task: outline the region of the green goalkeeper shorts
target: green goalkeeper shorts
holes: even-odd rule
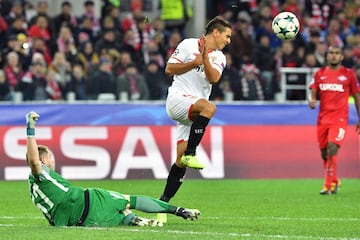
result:
[[[126,208],[127,204],[130,202],[125,198],[123,194],[116,192],[95,188],[89,188],[89,211],[87,216],[82,226],[116,226],[121,225],[125,216],[123,212]]]

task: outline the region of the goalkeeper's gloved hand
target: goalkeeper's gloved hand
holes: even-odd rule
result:
[[[27,132],[27,136],[35,136],[35,126],[36,122],[40,116],[36,112],[32,111],[26,115]]]

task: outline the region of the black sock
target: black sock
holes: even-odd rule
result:
[[[202,138],[205,132],[205,129],[208,124],[210,120],[209,118],[199,115],[195,118],[195,119],[191,127],[187,148],[185,152],[185,155],[195,155],[196,151],[196,147],[199,145]]]
[[[160,199],[161,200],[167,202],[171,201],[170,200],[176,193],[180,187],[182,183],[186,170],[186,168],[181,168],[179,167],[174,163],[172,166],[168,176],[167,181],[164,192],[163,193]]]

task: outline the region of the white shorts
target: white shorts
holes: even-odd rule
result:
[[[189,119],[189,111],[192,105],[202,97],[197,97],[186,94],[181,93],[171,90],[173,91],[169,91],[166,102],[166,109],[168,116],[172,119],[177,122],[177,134],[176,138],[178,142],[182,140],[187,141],[190,133],[190,129],[193,122]]]

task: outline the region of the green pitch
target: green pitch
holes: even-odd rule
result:
[[[168,216],[168,222],[162,228],[146,227],[87,228],[56,228],[49,226],[38,209],[33,206],[28,193],[26,181],[8,182],[0,181],[0,239],[9,240],[17,239],[21,240],[82,239],[90,240],[95,239],[144,239],[148,240],[157,239],[204,239],[208,240],[221,239],[301,239],[309,240],[316,239],[352,239],[360,240],[360,179],[342,179],[342,187],[337,195],[322,196],[318,193],[323,181],[319,179],[295,180],[203,180],[187,179],[176,196],[170,203],[190,208],[198,208],[202,213],[199,221],[195,222],[187,221],[171,215]],[[138,194],[159,197],[166,180],[115,180],[113,181],[70,181],[75,185],[87,187],[99,187],[126,193]],[[142,214],[138,215],[155,218],[155,214]]]

